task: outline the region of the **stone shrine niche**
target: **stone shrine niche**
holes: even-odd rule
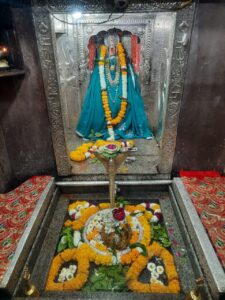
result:
[[[131,36],[136,36],[140,47],[138,66],[133,65],[138,78],[145,109],[150,127],[155,137],[151,141],[143,140],[135,140],[138,150],[135,163],[129,165],[122,175],[128,175],[134,178],[140,176],[148,178],[168,178],[171,171],[175,146],[177,125],[183,86],[183,78],[187,60],[190,32],[192,27],[194,4],[182,10],[173,10],[173,3],[167,2],[158,7],[155,1],[149,1],[149,4],[143,4],[139,1],[132,1],[125,12],[111,14],[110,10],[105,5],[73,5],[71,1],[64,1],[62,5],[52,5],[49,0],[41,4],[37,1],[33,1],[33,12],[40,56],[52,130],[53,142],[59,175],[75,175],[82,180],[82,175],[90,175],[90,179],[105,178],[97,175],[104,174],[104,169],[90,163],[82,166],[70,162],[68,158],[68,152],[80,145],[83,141],[74,133],[92,72],[90,65],[90,40],[103,32],[114,30],[121,32],[121,39],[129,57],[132,56]],[[80,17],[74,16],[74,11],[81,11]]]
[[[150,125],[158,141],[161,141],[165,114],[166,102],[168,90],[171,59],[176,17],[175,13],[153,13],[151,14],[140,13],[136,14],[126,14],[123,16],[116,14],[116,20],[103,23],[107,18],[108,14],[98,14],[92,15],[86,14],[82,15],[81,19],[75,20],[72,14],[56,14],[52,16],[53,26],[53,33],[55,36],[56,54],[59,71],[59,81],[61,94],[64,122],[66,131],[74,131],[90,78],[91,72],[88,62],[89,51],[88,47],[91,37],[96,37],[99,33],[114,29],[121,30],[121,40],[127,51],[129,57],[131,57],[131,40],[129,33],[138,37],[140,45],[140,62],[135,71],[138,74],[141,91]]]

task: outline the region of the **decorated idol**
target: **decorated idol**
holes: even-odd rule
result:
[[[129,139],[140,138],[151,139],[152,135],[148,123],[138,82],[138,78],[133,65],[121,40],[121,38],[116,31],[106,33],[102,43],[96,46],[96,48],[91,47],[88,49],[94,51],[95,59],[93,63],[93,70],[89,84],[76,130],[77,134],[85,139],[89,139],[91,134],[94,139],[100,138],[106,140]]]

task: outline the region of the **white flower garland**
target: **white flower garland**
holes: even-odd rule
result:
[[[105,57],[100,56],[100,61],[104,61],[104,64],[100,65],[99,66],[99,71],[100,83],[101,91],[104,90],[106,90],[107,86],[105,75]],[[126,65],[125,66],[121,66],[121,63],[119,58],[119,61],[122,72],[122,98],[127,99],[127,72]],[[113,128],[108,128],[108,132],[109,136],[108,140],[115,140],[115,137]],[[123,70],[126,71],[126,72],[123,72]]]

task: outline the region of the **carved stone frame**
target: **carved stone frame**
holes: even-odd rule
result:
[[[58,173],[59,176],[66,176],[71,175],[71,169],[66,148],[60,98],[57,69],[54,54],[53,42],[51,30],[51,21],[50,14],[57,13],[70,13],[76,10],[84,11],[86,13],[110,13],[112,8],[107,4],[100,0],[85,1],[65,0],[61,1],[43,0],[33,0],[32,8],[37,41],[41,64],[44,84],[47,101],[53,143]],[[190,39],[195,9],[195,1],[191,5],[183,9],[176,9],[176,24],[171,65],[170,79],[165,126],[160,156],[159,173],[164,174],[168,174],[171,172],[176,143],[177,128],[185,76],[189,50]],[[174,11],[179,1],[160,1],[154,0],[143,3],[138,0],[131,0],[126,12],[157,12]]]

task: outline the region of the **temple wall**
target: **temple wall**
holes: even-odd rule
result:
[[[175,172],[181,169],[192,170],[198,170],[215,169],[223,171],[225,167],[225,46],[224,39],[225,17],[225,10],[224,1],[200,1],[196,16],[191,43],[191,47],[183,96],[179,121],[176,149],[173,168]]]
[[[9,159],[8,154],[5,143],[5,141],[2,130],[1,125],[0,128],[0,168],[0,193],[2,193],[7,189],[11,179],[12,174],[11,171],[11,167]]]
[[[48,174],[54,174],[55,166],[55,162],[53,150],[45,97],[36,42],[32,20],[31,9],[24,7],[13,9],[15,27],[17,32],[25,67],[25,76],[20,76],[4,78],[0,78],[0,121],[7,151],[3,155],[5,156],[4,165],[7,164],[7,152],[11,164],[12,176],[8,176],[8,172],[0,173],[1,182],[0,187],[0,192],[5,190],[9,183],[12,186],[17,183],[24,180],[33,175]],[[0,161],[3,161],[1,156]]]

